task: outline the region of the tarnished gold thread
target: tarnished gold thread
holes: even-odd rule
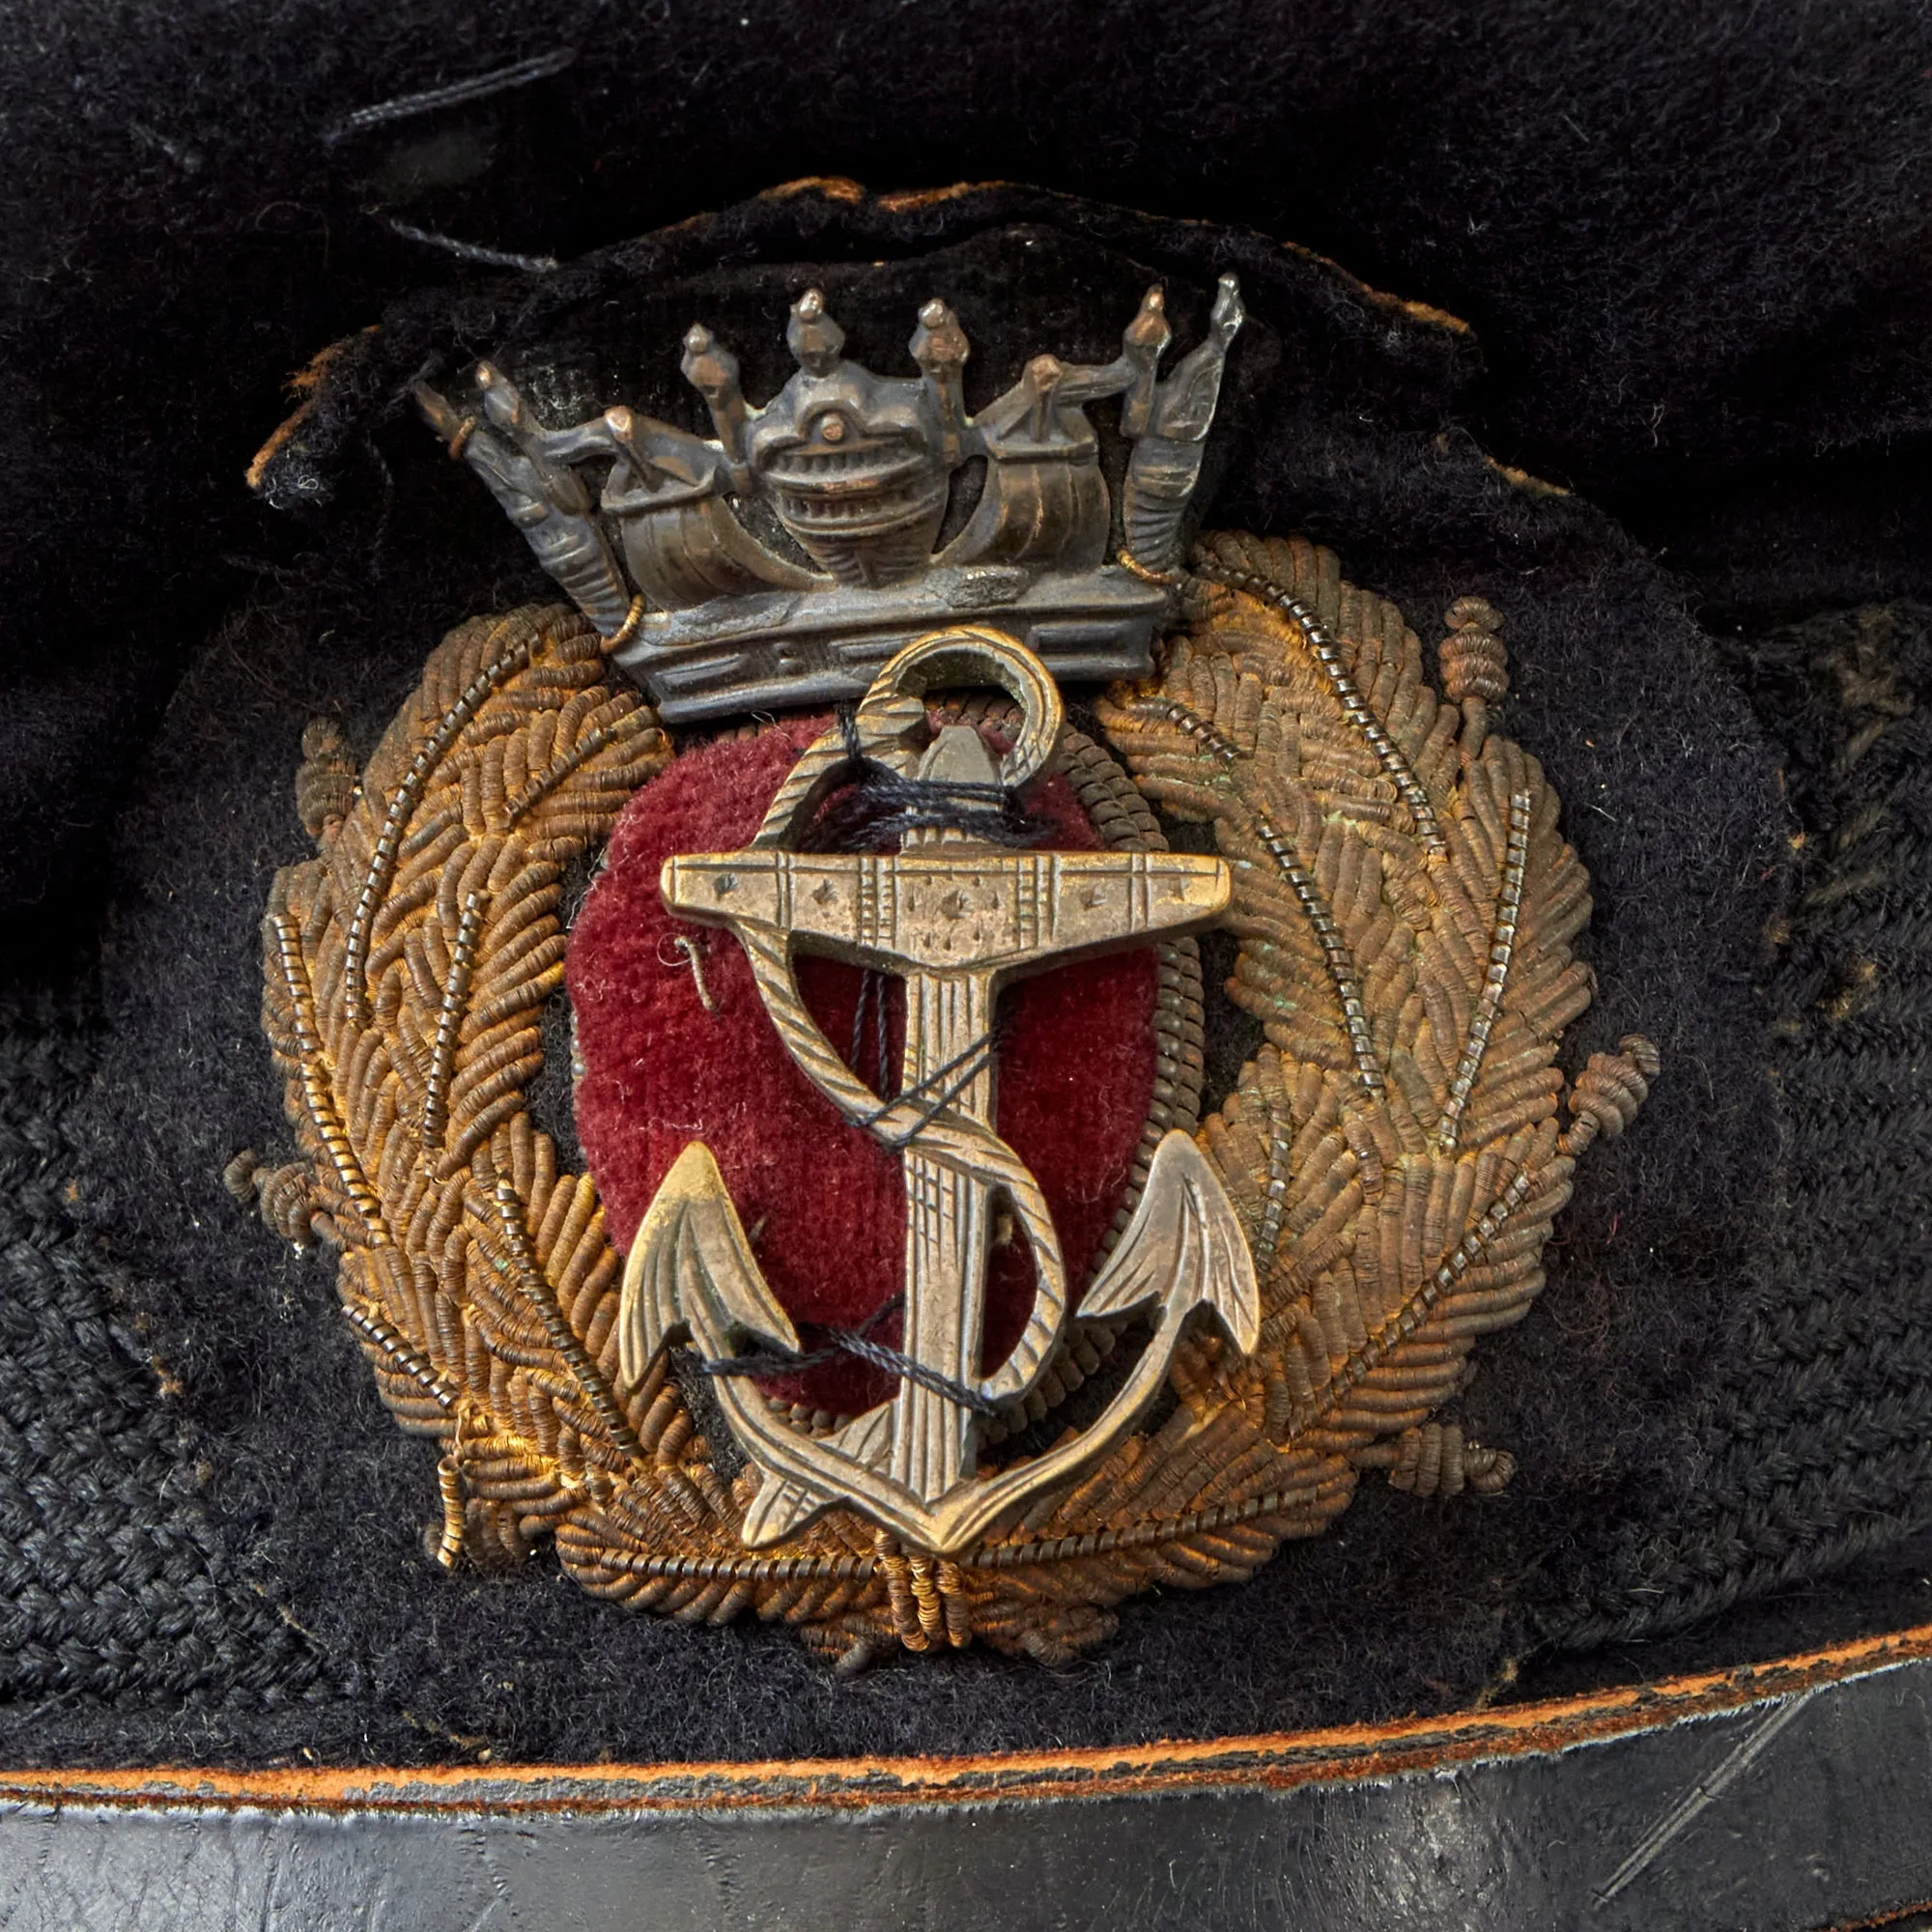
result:
[[[1647,1097],[1650,1082],[1660,1072],[1660,1058],[1655,1044],[1641,1035],[1625,1035],[1615,1054],[1593,1054],[1572,1087],[1569,1104],[1575,1117],[1571,1127],[1558,1138],[1557,1151],[1575,1157],[1587,1149],[1601,1133],[1611,1139],[1620,1135]]]
[[[1151,584],[1165,588],[1177,587],[1182,581],[1181,574],[1176,571],[1160,570],[1142,563],[1124,547],[1117,553],[1117,562],[1135,577]]]
[[[539,804],[582,766],[612,743],[617,742],[621,734],[615,727],[603,726],[585,735],[571,751],[555,760],[527,783],[505,807],[504,821],[506,829],[513,829]]]
[[[675,935],[669,942],[672,952],[690,971],[700,1009],[707,1013],[716,1011],[716,1001],[709,989],[703,970],[701,950],[689,935]],[[669,967],[674,962],[663,960],[663,942],[661,938],[659,952],[660,961]]]
[[[1447,1154],[1456,1148],[1462,1119],[1477,1078],[1494,1026],[1501,1013],[1515,945],[1526,873],[1532,805],[1527,793],[1511,794],[1506,849],[1484,982],[1456,1072],[1444,1103],[1437,1137],[1438,1151]]]
[[[525,1222],[523,1202],[509,1181],[498,1179],[494,1192],[494,1206],[510,1262],[520,1286],[616,1446],[637,1464],[648,1462],[636,1433],[606,1380],[564,1316],[554,1290],[539,1261]]]
[[[1256,1243],[1256,1258],[1259,1271],[1264,1274],[1274,1261],[1281,1236],[1289,1180],[1289,1162],[1293,1151],[1291,1139],[1277,1127],[1272,1127],[1269,1138],[1267,1178],[1262,1220]]]
[[[1148,1519],[1138,1523],[1028,1544],[1005,1546],[969,1553],[961,1559],[964,1569],[999,1570],[1084,1558],[1183,1542],[1195,1536],[1286,1513],[1320,1486],[1320,1479],[1313,1478],[1236,1502],[1215,1505],[1175,1517]]]
[[[419,750],[391,797],[344,937],[344,1011],[353,1024],[365,1027],[370,1023],[365,974],[373,920],[394,870],[405,833],[431,777],[488,696],[504,677],[529,660],[532,638],[527,625],[512,643],[469,681]]]
[[[1339,1398],[1352,1390],[1389,1352],[1415,1332],[1440,1298],[1476,1264],[1540,1178],[1540,1174],[1524,1168],[1501,1191],[1485,1213],[1405,1305],[1397,1317],[1368,1337],[1321,1389],[1316,1415],[1331,1411]]]
[[[422,1113],[422,1146],[426,1152],[441,1150],[447,1123],[449,1088],[485,913],[484,895],[471,892],[466,897],[440,1005],[436,1032],[433,1040]]]
[[[387,1364],[413,1379],[441,1408],[454,1414],[460,1399],[421,1353],[412,1348],[391,1324],[374,1310],[355,1303],[343,1303],[344,1316],[360,1335],[382,1352]]]
[[[439,1460],[437,1473],[443,1519],[435,1557],[443,1570],[453,1569],[462,1552],[466,1521],[461,1469],[454,1453],[447,1453]]]
[[[929,1648],[933,1637],[924,1618],[923,1602],[916,1586],[915,1560],[902,1553],[895,1536],[881,1528],[874,1535],[874,1570],[885,1587],[895,1634],[906,1649],[918,1654]]]
[[[1316,885],[1289,848],[1286,841],[1264,816],[1257,815],[1254,821],[1256,832],[1286,878],[1317,938],[1335,987],[1361,1084],[1373,1093],[1382,1090],[1385,1081],[1379,1066],[1352,954]]]
[[[298,1056],[298,1075],[304,1106],[311,1123],[327,1153],[342,1191],[355,1208],[372,1247],[392,1244],[381,1200],[371,1187],[341,1121],[321,1064],[322,1049],[314,1025],[311,989],[298,940],[289,920],[278,912],[269,916],[276,941],[278,964],[288,996]]]
[[[966,1572],[999,1571],[1144,1549],[1288,1513],[1321,1483],[1313,1475],[1307,1480],[1246,1498],[1171,1517],[1152,1517],[1136,1523],[1063,1537],[970,1550],[950,1562],[964,1577]],[[780,1582],[881,1580],[891,1599],[895,1585],[902,1593],[893,1610],[897,1634],[908,1629],[922,1636],[910,1559],[895,1546],[881,1552],[876,1539],[874,1552],[841,1557],[656,1556],[611,1550],[605,1560],[631,1575],[667,1580]],[[930,1639],[906,1646],[924,1650]],[[887,1532],[877,1536],[892,1545]]]
[[[704,1582],[747,1580],[754,1582],[825,1581],[858,1581],[871,1579],[879,1570],[875,1555],[763,1557],[741,1554],[714,1555],[661,1555],[612,1548],[601,1552],[601,1561],[631,1576],[653,1579]]]
[[[945,1635],[945,1616],[932,1558],[916,1554],[909,1559],[908,1567],[920,1630],[929,1644]]]
[[[1321,895],[1286,839],[1263,812],[1249,814],[1255,832],[1283,875],[1315,934],[1341,1007],[1343,1020],[1362,1086],[1372,1092],[1381,1091],[1386,1083],[1378,1059],[1353,955]],[[1154,711],[1196,739],[1225,765],[1232,766],[1238,756],[1237,748],[1218,730],[1177,700],[1155,700]]]
[[[1308,608],[1291,592],[1256,573],[1216,563],[1196,567],[1196,575],[1246,592],[1278,608],[1297,625],[1324,672],[1349,723],[1362,733],[1406,805],[1422,843],[1431,854],[1443,855],[1448,849],[1429,795],[1407,759],[1373,713],[1344,663],[1339,644]]]
[[[616,631],[600,639],[603,650],[608,654],[623,647],[635,638],[646,610],[646,601],[641,593],[633,597],[625,617]]]
[[[963,1648],[970,1643],[972,1634],[971,1607],[964,1596],[962,1572],[955,1560],[938,1559],[934,1569],[934,1582],[942,1607],[944,1630],[949,1644],[954,1648]]]

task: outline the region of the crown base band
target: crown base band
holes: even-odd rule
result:
[[[974,619],[991,623],[1035,652],[1061,682],[1099,682],[1149,675],[1155,638],[1174,619],[1175,592],[1112,565],[1080,572],[1037,572],[1000,566],[936,568],[910,583],[723,598],[685,611],[645,613],[630,640],[612,654],[619,668],[648,691],[665,724],[690,724],[751,711],[817,705],[863,696],[882,665],[906,644],[935,629]]]

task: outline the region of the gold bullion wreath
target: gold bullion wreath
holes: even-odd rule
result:
[[[559,607],[469,622],[447,637],[359,778],[332,725],[310,726],[297,795],[320,855],[277,874],[265,925],[265,1019],[301,1157],[274,1170],[240,1158],[230,1179],[288,1238],[339,1246],[339,1296],[398,1423],[441,1442],[440,1560],[513,1566],[549,1534],[567,1572],[597,1596],[715,1624],[753,1611],[850,1665],[889,1643],[919,1651],[983,1643],[1058,1662],[1112,1632],[1111,1606],[1146,1587],[1244,1579],[1287,1540],[1321,1533],[1371,1468],[1416,1493],[1500,1490],[1514,1463],[1432,1415],[1464,1384],[1476,1337],[1520,1320],[1545,1281],[1540,1257],[1582,1149],[1628,1124],[1657,1065],[1646,1040],[1593,1058],[1565,1095],[1559,1037],[1590,1000],[1590,974],[1569,950],[1591,911],[1585,870],[1558,831],[1558,803],[1535,759],[1487,724],[1506,678],[1496,612],[1476,598],[1453,605],[1439,657],[1447,702],[1425,682],[1420,645],[1394,604],[1341,582],[1335,556],[1306,543],[1216,535],[1196,554],[1194,617],[1151,683],[1114,688],[1098,712],[1137,788],[1112,767],[1112,842],[1162,842],[1142,795],[1176,820],[1208,823],[1233,871],[1231,1000],[1260,1021],[1266,1042],[1197,1136],[1244,1226],[1261,1290],[1260,1346],[1246,1358],[1206,1330],[1183,1339],[1171,1366],[1172,1407],[1077,1480],[950,1559],[903,1548],[852,1511],[834,1510],[776,1548],[748,1549],[739,1533],[758,1474],[724,1477],[663,1353],[631,1387],[619,1371],[620,1267],[591,1178],[564,1173],[528,1109],[546,1004],[562,984],[564,869],[602,843],[625,801],[673,755],[649,705],[611,674],[589,623]],[[1200,1074],[1199,1024],[1166,1014],[1162,1064],[1188,1126]],[[1038,1407],[1074,1386],[1117,1338],[1077,1331]]]

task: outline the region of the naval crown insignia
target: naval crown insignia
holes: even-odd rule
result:
[[[422,412],[494,493],[544,566],[607,639],[616,665],[649,690],[667,723],[862,695],[896,649],[947,622],[987,619],[1036,651],[1056,676],[1090,680],[1147,673],[1153,640],[1177,611],[1171,573],[1181,560],[1183,516],[1198,482],[1229,347],[1244,320],[1236,282],[1222,277],[1204,339],[1163,379],[1158,368],[1173,336],[1161,288],[1149,289],[1113,362],[1084,367],[1041,354],[979,415],[967,414],[961,380],[970,345],[957,316],[938,298],[922,307],[910,348],[918,378],[881,378],[843,356],[844,334],[814,289],[794,302],[786,337],[798,370],[762,409],[747,405],[735,357],[699,324],[685,336],[682,372],[705,402],[716,433],[709,440],[619,406],[580,426],[544,428],[511,379],[487,362],[476,370],[479,407],[468,414],[424,384],[415,390]],[[1114,397],[1130,452],[1122,490],[1122,552],[1109,561],[1113,507],[1088,406]],[[984,460],[984,480],[962,528],[934,553],[960,470],[976,458]],[[782,552],[748,528],[733,502],[768,505],[787,542]],[[576,465],[609,465],[596,510]],[[629,582],[607,531],[615,526]]]
[[[1160,289],[1149,292],[1110,364],[1036,359],[977,415],[964,407],[965,328],[942,300],[921,309],[908,378],[860,368],[815,291],[791,305],[792,378],[761,408],[746,402],[730,353],[695,326],[682,359],[716,432],[707,440],[623,408],[552,428],[498,367],[477,368],[471,408],[419,383],[419,406],[497,497],[571,601],[460,625],[366,761],[328,720],[309,725],[296,793],[317,855],[277,874],[264,925],[265,1014],[297,1151],[278,1167],[239,1156],[228,1179],[289,1240],[336,1248],[341,1304],[397,1420],[439,1445],[438,1560],[505,1569],[549,1539],[567,1573],[602,1598],[696,1620],[781,1619],[836,1660],[980,1644],[1054,1662],[1100,1640],[1135,1591],[1236,1579],[1334,1520],[1371,1471],[1421,1495],[1501,1491],[1513,1459],[1467,1437],[1456,1408],[1476,1339],[1527,1314],[1577,1158],[1633,1118],[1659,1065],[1638,1035],[1566,1075],[1558,1055],[1592,988],[1572,949],[1591,901],[1542,766],[1496,726],[1509,685],[1500,611],[1478,595],[1448,607],[1432,686],[1420,639],[1395,604],[1343,582],[1335,555],[1301,539],[1183,534],[1241,305],[1224,276],[1201,339],[1162,376],[1171,332]],[[573,1008],[574,1128],[589,1171],[566,1172],[545,1026],[560,992]],[[1105,1107],[1081,1102],[1081,1028],[1104,1038]],[[1117,404],[1125,469],[1110,481],[1089,407]],[[1206,1091],[1211,1024],[1246,1055],[1224,1092]],[[1197,936],[1213,931],[1233,957],[1210,1015]],[[821,970],[846,975],[851,1049],[835,1044]],[[1087,736],[1064,713],[1061,680],[1097,686]],[[572,872],[601,866],[568,931]]]

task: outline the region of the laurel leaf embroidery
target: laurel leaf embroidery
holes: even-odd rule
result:
[[[1588,1003],[1589,978],[1568,950],[1590,911],[1584,870],[1556,829],[1556,802],[1534,759],[1429,690],[1418,642],[1394,607],[1339,583],[1328,555],[1306,545],[1225,535],[1206,541],[1196,568],[1215,589],[1207,617],[1174,646],[1157,684],[1111,695],[1100,715],[1145,790],[1170,810],[1208,819],[1236,877],[1230,925],[1241,941],[1228,994],[1262,1022],[1267,1044],[1201,1136],[1252,1235],[1264,1297],[1264,1435],[1284,1452],[1312,1451],[1349,1469],[1397,1462],[1392,1450],[1459,1389],[1473,1338],[1520,1319],[1542,1285],[1541,1249],[1569,1192],[1571,1155],[1559,1147],[1559,1035]]]

